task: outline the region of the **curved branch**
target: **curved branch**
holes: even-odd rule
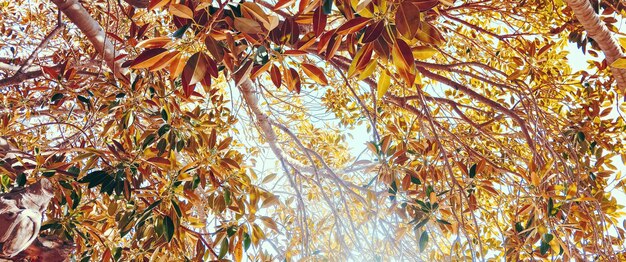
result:
[[[611,33],[605,24],[601,21],[599,17],[594,11],[589,1],[590,0],[566,0],[565,1],[573,11],[577,20],[579,21],[589,35],[599,46],[603,52],[609,64],[622,57],[624,57],[624,53],[622,53],[620,47],[612,36]],[[611,71],[615,78],[619,89],[623,92],[626,90],[626,70],[611,67]]]
[[[122,61],[118,60],[116,62],[116,57],[120,54],[111,41],[107,37],[105,32],[99,24],[77,0],[52,0],[53,3],[58,6],[59,10],[67,16],[80,30],[88,39],[103,58],[106,63],[113,72],[116,77],[123,80],[126,79],[125,74],[127,70],[121,67]]]

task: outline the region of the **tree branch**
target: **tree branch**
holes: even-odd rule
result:
[[[52,0],[52,2],[58,6],[59,10],[67,16],[85,35],[102,57],[117,78],[124,80],[127,80],[125,75],[127,70],[121,67],[122,61],[116,61],[116,57],[120,54],[116,49],[112,42],[108,39],[103,29],[81,4],[76,0]]]
[[[566,2],[573,11],[577,20],[579,21],[586,31],[589,36],[596,42],[604,53],[609,65],[619,58],[625,57],[621,50],[621,48],[612,36],[610,31],[595,12],[590,4],[589,0],[566,0]],[[611,67],[611,71],[615,77],[618,87],[622,92],[626,91],[626,70]]]

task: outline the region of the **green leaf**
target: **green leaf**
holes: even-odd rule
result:
[[[238,228],[236,227],[238,226],[231,226],[227,228],[227,234],[230,238],[231,237],[236,233]]]
[[[172,37],[178,38],[182,38],[186,31],[190,26],[190,24],[186,24],[177,30],[172,34]]]
[[[548,215],[550,216],[554,216],[553,212],[554,206],[553,199],[551,198],[549,198],[547,209]]]
[[[161,126],[158,131],[158,136],[162,136],[166,133],[171,129],[171,126],[169,124],[165,124]]]
[[[142,149],[144,149],[149,145],[155,140],[156,136],[155,134],[151,134],[147,136],[144,141],[142,145]]]
[[[171,202],[174,209],[176,213],[179,218],[182,216],[182,213],[180,208],[176,202],[172,199]]]
[[[475,164],[473,164],[470,169],[469,172],[469,176],[470,178],[474,178],[476,175],[476,169],[477,165]]]
[[[64,96],[64,95],[60,93],[57,93],[53,95],[50,101],[53,102],[55,102],[63,98]]]
[[[440,224],[451,225],[451,223],[445,220],[439,219],[437,219],[437,222],[442,223]]]
[[[232,203],[231,196],[231,192],[227,189],[225,189],[224,194],[224,199],[225,203],[227,206],[231,204]]]
[[[166,121],[168,121],[168,115],[166,110],[164,109],[162,109],[161,112],[161,117]]]
[[[165,216],[163,220],[164,231],[167,241],[170,242],[173,237],[174,233],[174,224],[172,220],[169,216]]]
[[[104,181],[108,182],[113,179],[112,178],[106,171],[102,170],[99,170],[89,173],[77,182],[84,183],[89,183],[88,187],[91,188],[101,184],[105,185]]]
[[[550,245],[546,242],[543,240],[542,239],[540,246],[540,251],[541,255],[545,255],[550,248]]]
[[[225,256],[229,248],[228,239],[229,238],[224,238],[221,243],[221,244],[219,252],[218,258],[221,259]]]
[[[522,222],[517,222],[515,225],[515,229],[517,233],[518,231],[518,233],[524,230],[524,228],[522,224],[520,223]]]
[[[324,0],[322,8],[323,8],[323,13],[327,15],[329,15],[330,14],[332,10],[333,0]]]
[[[26,180],[26,176],[25,173],[21,173],[19,174],[18,174],[16,178],[16,182],[18,187],[23,187],[25,185],[27,178]]]
[[[246,251],[247,251],[251,244],[251,239],[248,233],[244,233],[243,236],[243,244]]]
[[[427,231],[423,231],[420,237],[419,244],[420,252],[423,252],[428,243],[428,235]]]

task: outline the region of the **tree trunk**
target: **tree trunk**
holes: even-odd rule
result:
[[[621,52],[621,48],[612,36],[610,31],[594,11],[589,1],[590,0],[565,0],[574,13],[576,18],[584,28],[589,36],[596,42],[597,42],[604,54],[609,64],[622,57],[625,55]],[[626,70],[611,67],[611,71],[615,78],[619,89],[623,92],[626,88]]]

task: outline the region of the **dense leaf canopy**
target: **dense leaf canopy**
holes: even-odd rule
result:
[[[626,158],[624,105],[626,58],[621,58],[626,41],[618,30],[625,25],[626,6],[618,0],[579,1],[571,0],[471,0],[267,0],[247,1],[171,0],[36,0],[0,0],[0,136],[6,141],[0,155],[0,184],[3,192],[47,177],[57,188],[40,232],[74,244],[73,258],[86,261],[133,260],[188,261],[221,259],[262,261],[275,260],[471,260],[626,260],[624,214],[618,200],[626,189],[619,170]]]

